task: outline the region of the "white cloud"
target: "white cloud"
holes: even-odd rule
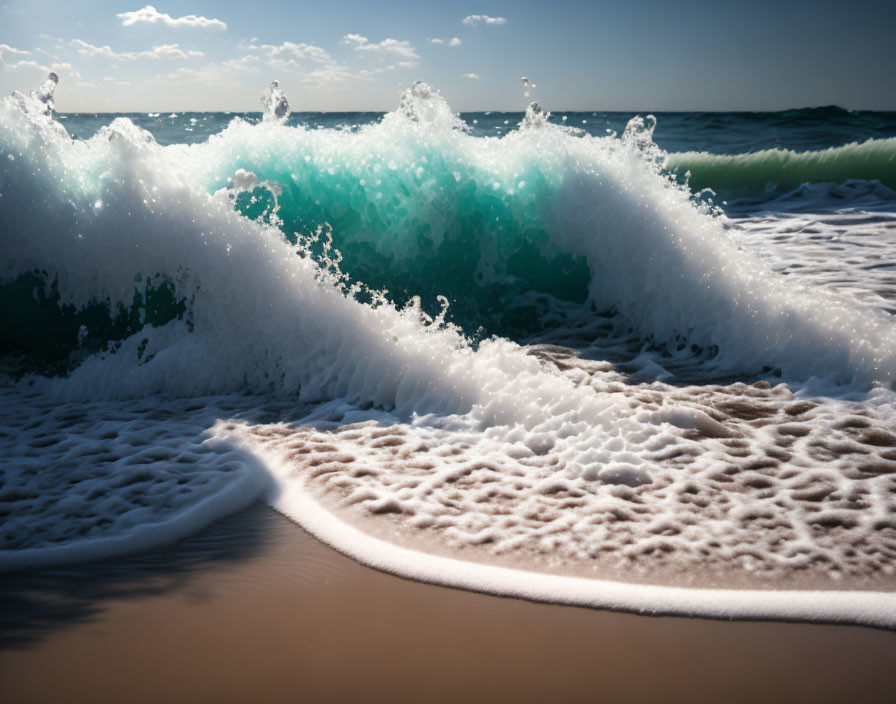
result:
[[[339,88],[344,87],[357,80],[372,80],[366,75],[357,75],[352,73],[347,67],[339,65],[333,65],[316,69],[301,76],[300,82],[309,86],[320,87]]]
[[[3,57],[8,54],[13,55],[29,55],[31,52],[27,50],[20,50],[5,44],[0,44],[0,61],[2,61]]]
[[[409,42],[390,38],[375,43],[358,34],[343,35],[342,43],[353,47],[355,51],[368,56],[378,55],[381,59],[376,67],[371,66],[354,69],[340,63],[326,50],[314,44],[287,42],[279,44],[260,44],[257,37],[239,40],[237,47],[243,51],[243,55],[198,66],[180,67],[168,73],[158,73],[152,82],[163,84],[187,82],[222,87],[236,87],[253,75],[268,81],[273,77],[283,78],[285,86],[300,86],[331,90],[345,89],[364,81],[371,81],[378,75],[401,68],[412,68],[418,65],[420,57]],[[79,50],[90,53],[131,58],[138,56],[133,53],[118,54],[107,47],[92,47],[78,40]]]
[[[309,61],[316,63],[327,63],[332,62],[332,58],[327,51],[317,46],[304,43],[297,44],[287,41],[280,45],[251,45],[247,48],[260,50],[270,61],[298,62]]]
[[[21,59],[11,64],[6,58],[10,56],[31,56],[31,51],[18,49],[5,44],[0,44],[0,69],[7,71],[29,70],[40,71],[47,74],[52,71],[67,77],[80,78],[80,73],[75,70],[70,63],[62,63],[55,61],[48,65],[42,64],[32,59]],[[40,49],[36,49],[42,53],[49,53]],[[49,56],[54,59],[58,58],[50,54]]]
[[[86,56],[101,56],[114,60],[133,60],[141,58],[147,58],[159,60],[177,60],[203,56],[202,52],[190,50],[186,51],[182,50],[178,44],[172,44],[158,45],[149,50],[138,52],[116,52],[107,45],[97,46],[90,44],[79,39],[72,39],[71,44],[76,47],[79,54]]]
[[[140,23],[147,23],[152,24],[161,23],[171,27],[183,27],[222,30],[226,30],[227,26],[225,22],[217,19],[211,19],[193,14],[175,18],[165,13],[160,13],[152,5],[147,5],[137,11],[118,13],[117,17],[122,19],[122,26],[130,26]]]
[[[508,21],[503,17],[492,17],[487,15],[473,14],[475,15],[470,15],[464,18],[462,22],[467,25],[474,26],[480,23],[490,25],[503,25]]]
[[[248,55],[240,58],[211,63],[197,68],[181,67],[165,75],[157,75],[153,81],[157,83],[178,82],[191,82],[220,87],[237,87],[241,83],[234,76],[234,71],[247,71],[256,73],[261,70],[267,71],[273,64],[255,55]],[[310,71],[293,69],[295,76],[291,81],[295,81],[304,86],[324,88],[341,88],[359,80],[372,80],[363,70],[358,74],[352,73],[346,66],[334,64],[319,65]],[[284,69],[283,65],[274,68]]]
[[[140,56],[154,59],[169,60],[184,59],[192,57],[198,57],[203,56],[202,52],[190,50],[187,51],[181,50],[177,44],[158,45],[147,51],[141,52]]]
[[[474,73],[466,73],[461,75],[464,78],[470,79],[474,79],[478,80],[480,77],[478,74]]]
[[[54,72],[64,77],[68,77],[76,79],[80,79],[81,75],[78,71],[74,69],[70,63],[64,63],[55,61],[48,65],[43,64],[31,59],[20,60],[14,63],[9,63],[5,61],[4,54],[11,53],[22,55],[29,55],[30,51],[17,50],[4,44],[0,44],[0,69],[7,71],[30,70],[39,71],[45,73]]]
[[[225,69],[231,70],[250,71],[258,69],[262,63],[262,59],[255,55],[247,55],[242,57],[229,59],[221,61],[217,65]]]
[[[0,58],[0,67],[5,71],[13,71],[25,69],[30,69],[42,71],[46,73],[50,70],[48,67],[44,66],[33,60],[21,60],[14,63],[7,63]]]
[[[180,84],[187,82],[192,82],[219,88],[233,88],[241,85],[233,77],[232,67],[216,63],[211,63],[198,68],[180,67],[165,75],[158,75],[150,82],[157,83],[167,83],[174,82]]]
[[[343,36],[343,43],[354,46],[355,51],[368,53],[389,54],[394,54],[415,61],[419,60],[419,56],[412,45],[408,41],[389,38],[384,39],[378,43],[371,43],[366,37],[356,34],[349,33]],[[410,63],[406,61],[401,64]]]
[[[248,43],[242,42],[238,44],[239,48],[250,53],[238,58],[227,59],[214,65],[222,69],[245,71],[254,71],[264,68],[271,68],[281,71],[286,71],[308,75],[322,75],[323,72],[341,69],[327,51],[315,45],[303,43],[298,44],[287,41],[279,45],[256,44],[258,38],[254,38]]]
[[[258,39],[254,37],[247,42],[241,41],[237,46],[248,53],[242,56],[211,63],[195,68],[183,67],[164,75],[156,75],[155,82],[187,81],[217,86],[237,86],[239,79],[233,79],[236,72],[258,74],[263,72],[270,81],[271,69],[292,74],[291,82],[296,82],[304,86],[327,87],[341,87],[358,80],[371,80],[363,71],[357,75],[345,66],[338,64],[326,50],[313,44],[286,42],[278,45],[266,44],[257,44]]]
[[[428,39],[432,44],[443,45],[454,47],[462,45],[462,40],[457,37],[453,37],[449,39],[434,38]]]
[[[101,47],[90,44],[79,39],[73,39],[70,44],[75,47],[79,54],[86,56],[104,56],[108,58],[128,60],[137,58],[137,54],[132,52],[114,52],[107,44]]]
[[[61,75],[63,78],[68,77],[79,79],[81,78],[81,73],[74,69],[70,63],[64,62],[66,63],[52,63],[49,67],[51,71]]]

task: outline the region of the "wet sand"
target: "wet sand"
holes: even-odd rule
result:
[[[176,545],[135,557],[99,564],[0,576],[0,698],[7,702],[354,701],[426,702],[487,701],[725,701],[891,702],[896,698],[896,633],[859,627],[652,617],[533,603],[420,584],[366,568],[327,547],[268,508],[258,505]]]

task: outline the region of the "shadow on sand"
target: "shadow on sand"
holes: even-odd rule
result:
[[[217,521],[202,531],[178,542],[142,553],[104,561],[28,570],[0,575],[0,650],[26,646],[41,639],[54,629],[91,620],[103,612],[105,603],[111,600],[162,595],[187,586],[195,576],[213,566],[224,566],[258,557],[264,554],[276,539],[278,522],[284,520],[259,501],[245,510]]]

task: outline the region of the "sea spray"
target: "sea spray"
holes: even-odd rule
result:
[[[267,94],[262,97],[262,105],[264,109],[263,120],[269,122],[273,122],[284,123],[288,119],[290,111],[288,100],[280,87],[279,81],[274,80],[270,85]]]
[[[817,305],[814,293],[797,295],[746,253],[736,249],[723,229],[723,220],[693,206],[690,193],[667,179],[658,167],[663,158],[646,129],[617,138],[580,138],[544,120],[544,129],[535,131],[531,117],[525,118],[519,130],[500,139],[473,139],[444,101],[428,87],[415,86],[403,97],[398,111],[356,133],[276,127],[276,136],[239,120],[206,144],[189,148],[202,169],[192,178],[211,183],[243,167],[282,186],[281,212],[287,237],[311,231],[328,222],[348,275],[375,288],[389,290],[398,302],[419,294],[427,306],[441,293],[453,301],[454,319],[470,331],[483,324],[489,331],[517,334],[528,310],[517,310],[524,293],[535,292],[619,312],[643,337],[674,352],[698,347],[720,350],[717,367],[728,372],[787,367],[787,377],[836,376],[840,381],[890,379],[893,359],[887,359],[889,321],[853,316],[840,300]],[[817,339],[825,337],[830,353],[816,354]]]

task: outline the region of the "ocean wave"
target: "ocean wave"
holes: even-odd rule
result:
[[[435,90],[417,83],[381,122],[350,132],[289,127],[282,93],[260,125],[237,119],[205,144],[162,146],[128,119],[116,119],[87,141],[72,140],[39,96],[15,96],[0,103],[0,282],[8,288],[4,325],[18,324],[9,312],[28,303],[65,313],[72,363],[64,376],[4,377],[0,401],[1,569],[110,555],[175,538],[260,496],[326,540],[371,564],[422,579],[504,593],[593,605],[691,613],[841,619],[892,626],[893,595],[839,591],[806,606],[804,595],[655,590],[533,573],[595,566],[665,564],[666,555],[686,574],[706,564],[776,579],[798,570],[871,581],[892,578],[893,403],[887,386],[896,374],[896,333],[892,317],[821,289],[795,285],[737,245],[725,219],[665,173],[650,119],[634,119],[621,137],[591,138],[549,123],[534,104],[517,130],[501,138],[473,138]],[[637,361],[655,380],[665,373],[659,363],[714,350],[700,365],[739,376],[775,367],[783,380],[839,398],[807,401],[782,384],[682,387],[635,383],[609,364],[569,350],[468,334],[483,313],[447,320],[446,303],[478,305],[497,291],[511,292],[488,315],[535,293],[563,300],[604,325],[596,311],[610,311],[643,350]],[[416,535],[431,552],[465,550],[487,562],[517,556],[526,570],[468,569],[459,561],[409,553],[396,544]],[[454,297],[429,313],[422,298],[447,291]],[[351,522],[391,540],[358,539]]]
[[[366,376],[344,357],[356,346],[366,349],[364,367],[375,357],[392,360],[388,388],[407,388],[400,380],[410,374],[421,389],[453,364],[413,350],[463,348],[465,334],[493,315],[499,319],[533,291],[616,314],[636,335],[674,355],[691,355],[691,348],[718,351],[709,367],[740,374],[776,367],[791,380],[822,376],[845,382],[889,381],[896,370],[894,327],[890,318],[857,311],[844,299],[798,288],[740,249],[724,230],[724,221],[661,172],[664,155],[651,141],[652,126],[637,118],[621,138],[582,138],[530,111],[518,130],[502,138],[473,138],[434,90],[418,85],[406,93],[399,110],[356,132],[294,128],[273,119],[254,126],[239,119],[204,144],[162,147],[126,118],[118,118],[86,142],[71,140],[60,125],[36,108],[27,117],[18,101],[6,99],[0,118],[0,184],[4,218],[5,282],[37,273],[59,294],[55,302],[82,310],[97,302],[131,311],[157,287],[167,286],[184,308],[168,326],[136,316],[142,331],[80,364],[85,369],[123,365],[118,376],[102,375],[102,382],[140,395],[176,387],[188,393],[224,392],[238,388],[316,390],[330,399]],[[428,330],[437,295],[448,296],[462,329]],[[181,369],[182,378],[154,371],[165,364]],[[91,329],[85,324],[76,341],[91,340]],[[524,306],[521,318],[539,312]]]
[[[817,151],[798,152],[785,149],[768,149],[745,154],[727,155],[702,152],[686,152],[667,154],[665,162],[666,168],[681,176],[688,174],[688,182],[693,189],[711,188],[716,189],[784,190],[794,188],[804,183],[817,183],[826,182],[841,183],[851,180],[878,181],[891,189],[896,189],[896,138],[870,140]]]

